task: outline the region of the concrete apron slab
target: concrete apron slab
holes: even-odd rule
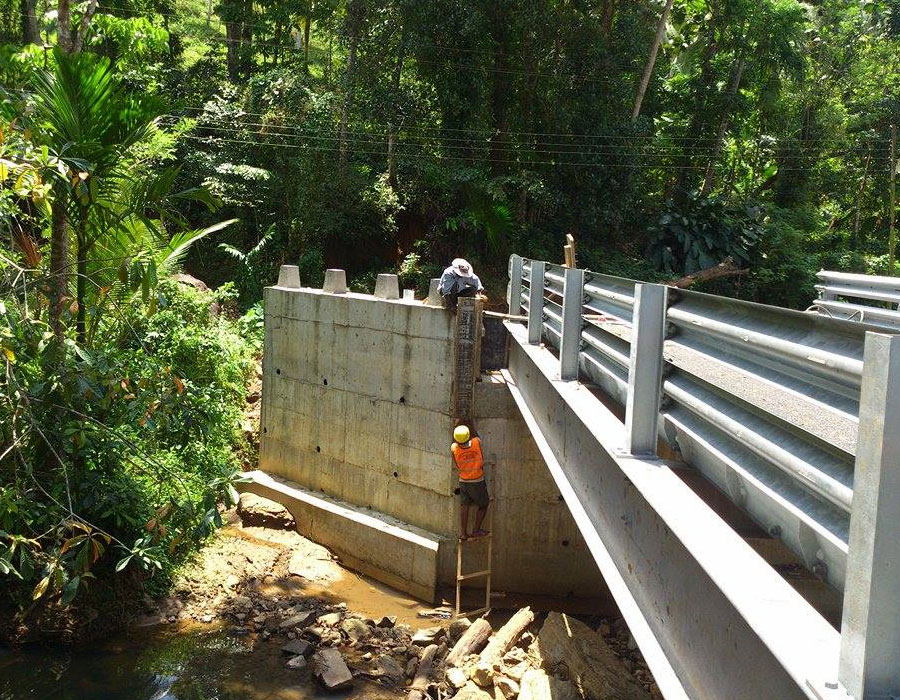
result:
[[[294,516],[298,532],[333,551],[345,566],[422,600],[432,602],[436,601],[439,570],[442,564],[446,567],[453,554],[455,542],[385,515],[357,507],[343,501],[312,492],[293,482],[258,471],[246,472],[251,481],[237,485],[239,490],[251,492],[283,504]]]

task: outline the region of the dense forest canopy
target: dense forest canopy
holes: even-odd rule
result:
[[[124,84],[165,104],[157,122],[158,162],[178,165],[183,183],[204,183],[238,224],[195,247],[188,265],[198,276],[214,284],[237,278],[244,302],[251,303],[280,262],[300,263],[304,279],[317,283],[325,266],[347,267],[358,286],[368,288],[374,272],[400,268],[416,284],[459,251],[498,271],[509,251],[557,259],[565,233],[576,235],[585,265],[645,277],[696,271],[732,256],[751,268],[753,273],[721,291],[798,307],[810,301],[813,272],[822,267],[886,272],[890,223],[891,128],[897,114],[900,5],[896,0],[798,2],[794,0],[528,1],[429,2],[352,0],[266,1],[87,2],[4,0],[2,77],[10,99],[29,87],[29,74],[53,60],[46,48],[72,34],[81,49],[109,57]],[[196,227],[212,221],[202,210],[187,205],[181,212]],[[64,12],[71,14],[71,29],[59,30]]]
[[[894,181],[900,71],[900,0],[295,0],[0,0],[0,346],[5,372],[0,384],[0,573],[26,593],[16,602],[20,615],[74,599],[97,570],[165,571],[218,521],[217,501],[233,499],[241,446],[242,386],[259,351],[261,292],[282,263],[299,264],[303,283],[319,284],[326,266],[346,268],[353,288],[371,292],[377,272],[399,271],[404,285],[423,289],[452,256],[470,257],[496,300],[504,285],[508,253],[560,261],[566,234],[577,238],[580,267],[649,280],[667,279],[711,267],[729,258],[747,273],[709,283],[705,289],[798,308],[809,305],[818,268],[893,273]],[[182,268],[217,290],[212,296],[172,281]]]

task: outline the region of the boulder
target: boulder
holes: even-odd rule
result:
[[[467,682],[454,697],[457,700],[494,700],[490,694],[472,682]]]
[[[342,656],[337,649],[323,649],[312,656],[312,666],[313,674],[328,690],[336,690],[346,688],[352,685],[353,677]]]
[[[299,655],[288,660],[286,664],[289,668],[301,670],[307,666],[307,662],[305,656]]]
[[[357,619],[345,619],[340,625],[341,630],[346,634],[349,639],[355,641],[368,638],[371,634],[371,628],[364,622]]]
[[[379,620],[375,622],[375,626],[382,628],[393,628],[395,625],[397,620],[396,616],[382,616]]]
[[[445,634],[445,630],[441,627],[431,627],[418,630],[412,638],[411,642],[413,645],[425,647],[435,643],[438,640]]]
[[[376,669],[379,674],[393,681],[399,681],[403,679],[405,675],[405,669],[391,656],[383,653],[376,661]]]
[[[301,655],[306,656],[313,651],[313,645],[307,641],[302,639],[295,639],[281,647],[282,652],[294,656]]]
[[[519,694],[519,700],[582,700],[578,690],[572,682],[548,675],[545,671],[537,669],[531,669],[523,676]],[[607,700],[618,700],[619,696],[615,695],[606,695]]]
[[[455,644],[459,639],[472,624],[467,618],[460,618],[455,620],[449,625],[448,632],[448,636],[451,642]]]
[[[447,682],[455,688],[462,688],[467,682],[467,677],[464,671],[457,667],[451,667],[446,672],[446,676]]]
[[[304,626],[312,617],[312,612],[303,612],[292,616],[282,621],[278,626],[282,629],[295,628]]]
[[[529,649],[529,655],[533,656],[547,673],[568,678],[577,686],[580,696],[588,700],[649,700],[649,695],[626,669],[622,662],[599,634],[577,619],[552,611],[547,617],[539,633]],[[520,698],[524,698],[527,672],[523,678]],[[554,700],[560,699],[553,693]],[[536,697],[531,700],[542,700]]]
[[[240,496],[238,507],[238,513],[244,526],[254,526],[275,529],[294,529],[295,525],[293,516],[283,505],[248,492],[244,492]]]
[[[505,676],[500,676],[494,679],[495,688],[498,690],[505,700],[509,700],[520,694],[520,685],[514,680]]]
[[[320,625],[333,626],[337,625],[341,620],[341,614],[338,612],[332,612],[321,615],[317,618],[317,621]]]

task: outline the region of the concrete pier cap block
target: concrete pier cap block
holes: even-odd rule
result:
[[[299,267],[294,265],[282,265],[280,269],[277,284],[278,287],[298,289],[301,288],[301,284],[299,272]]]
[[[374,297],[389,300],[400,298],[399,281],[397,274],[390,274],[384,273],[377,276]]]
[[[424,303],[429,306],[441,307],[445,306],[443,297],[440,294],[439,290],[440,278],[435,278],[430,280],[429,291],[428,295]]]
[[[325,277],[323,287],[323,291],[327,293],[338,294],[343,294],[347,293],[346,272],[342,269],[328,269],[325,273]]]

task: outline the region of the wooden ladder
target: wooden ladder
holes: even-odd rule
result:
[[[457,546],[456,596],[453,619],[464,618],[479,616],[490,611],[491,582],[492,572],[492,544],[493,532],[484,536],[463,541],[459,540]],[[460,611],[462,582],[478,578],[486,578],[484,606],[475,610],[464,612]],[[486,541],[486,568],[468,573],[463,573],[463,551],[467,545]]]

